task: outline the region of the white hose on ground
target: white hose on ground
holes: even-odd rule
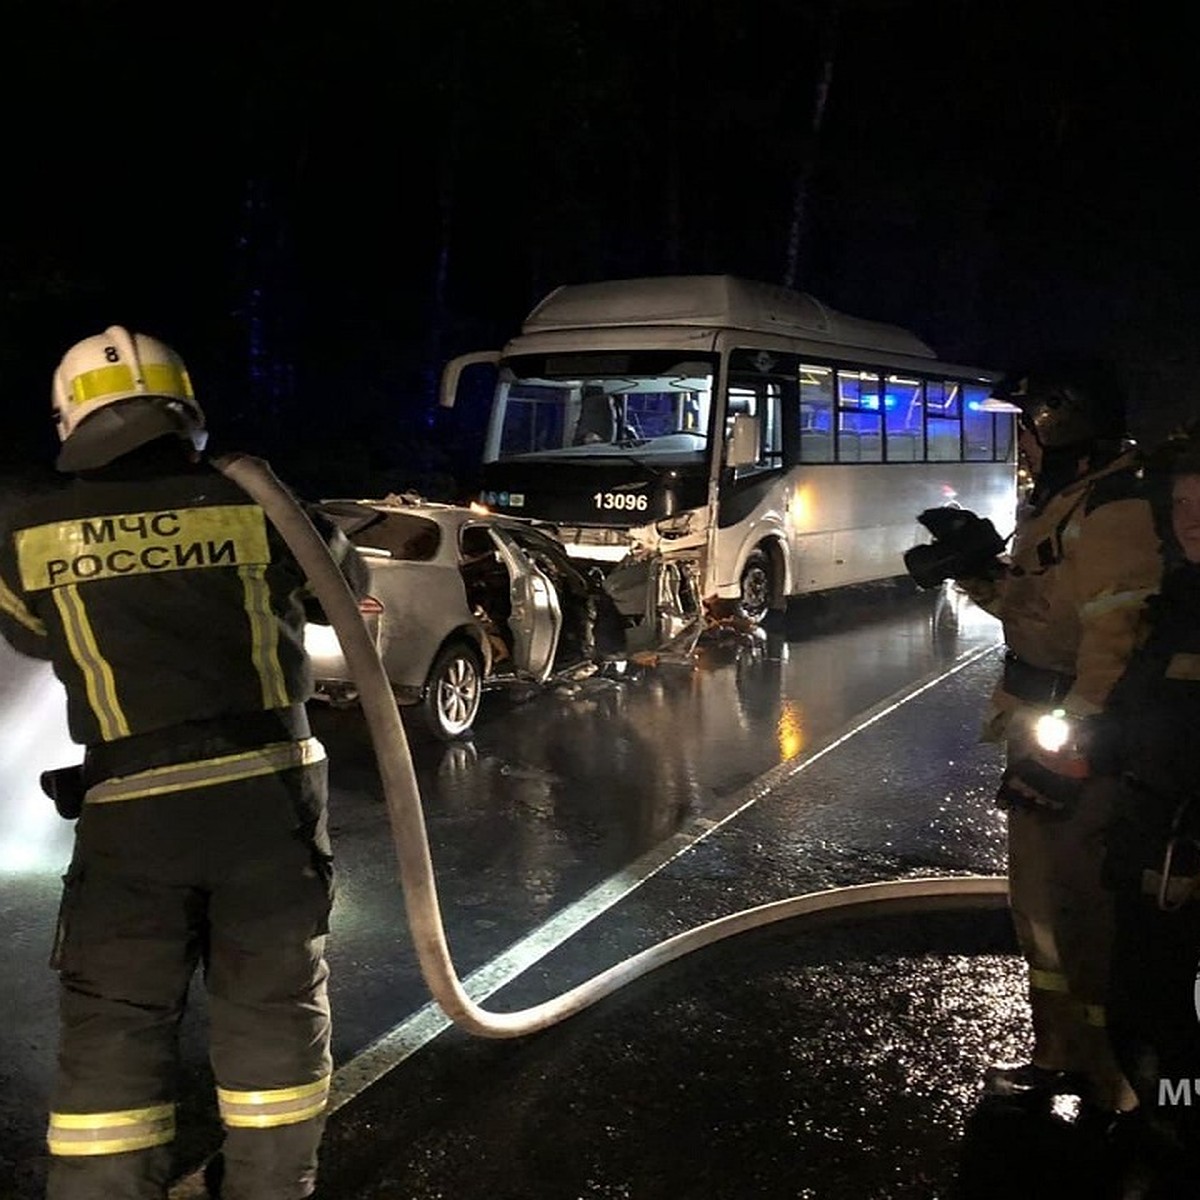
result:
[[[654,969],[719,940],[778,921],[852,908],[865,914],[886,906],[888,912],[970,907],[999,907],[1007,902],[1006,880],[998,876],[952,876],[908,879],[832,889],[743,910],[666,939],[553,998],[521,1011],[498,1013],[481,1008],[467,995],[453,966],[443,926],[419,792],[407,740],[394,696],[352,593],[311,520],[263,460],[236,453],[214,460],[214,465],[246,491],[262,507],[300,563],[336,633],[359,694],[381,776],[406,912],[423,977],[432,995],[453,1022],[473,1034],[497,1039],[523,1036],[562,1021]]]

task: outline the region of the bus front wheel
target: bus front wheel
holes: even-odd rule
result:
[[[737,612],[740,617],[756,624],[762,621],[769,610],[773,587],[772,571],[769,558],[764,552],[756,550],[750,554],[743,568],[740,578]]]

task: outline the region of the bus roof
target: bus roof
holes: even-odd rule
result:
[[[588,328],[672,326],[676,327],[725,328],[802,337],[808,340],[934,359],[937,354],[915,335],[897,326],[847,316],[831,309],[811,295],[768,284],[727,275],[652,277],[566,285],[556,288],[532,310],[522,325],[523,335]]]

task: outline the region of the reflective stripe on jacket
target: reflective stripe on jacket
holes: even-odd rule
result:
[[[89,788],[83,797],[86,804],[101,804],[150,797],[237,781],[325,761],[324,747],[317,739],[310,737],[301,741],[277,743],[252,750],[203,760],[177,763],[103,781]]]

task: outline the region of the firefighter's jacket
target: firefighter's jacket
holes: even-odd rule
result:
[[[284,736],[304,737],[302,706],[313,686],[303,639],[306,618],[324,620],[293,555],[261,509],[243,490],[208,463],[192,463],[148,446],[23,504],[0,537],[0,631],[18,652],[50,660],[66,690],[70,734],[109,767],[91,771],[92,780],[172,759],[177,762],[219,751],[202,732],[247,721],[247,740],[257,719],[265,741],[272,740],[266,714],[293,714]],[[341,533],[329,526],[322,530],[354,589],[362,595],[366,568]],[[181,730],[198,730],[197,745],[191,747]],[[159,741],[176,747],[165,753]]]
[[[1164,577],[1161,593],[1151,598],[1144,613],[1144,638],[1111,694],[1108,709],[1094,727],[1094,758],[1106,772],[1122,777],[1124,785],[1117,828],[1110,840],[1109,874],[1129,878],[1160,865],[1169,841],[1174,837],[1188,850],[1186,863],[1181,853],[1178,869],[1195,873],[1200,865],[1200,760],[1195,740],[1200,729],[1200,565],[1185,563],[1174,566]]]
[[[1002,621],[1007,650],[1004,674],[995,690],[984,737],[997,740],[1013,735],[1013,714],[1057,706],[1078,717],[1097,713],[1104,705],[1134,646],[1141,612],[1148,596],[1157,590],[1163,569],[1159,542],[1149,501],[1145,498],[1132,452],[1078,478],[1037,506],[1020,512],[1009,556],[992,578],[960,581],[975,602]]]

